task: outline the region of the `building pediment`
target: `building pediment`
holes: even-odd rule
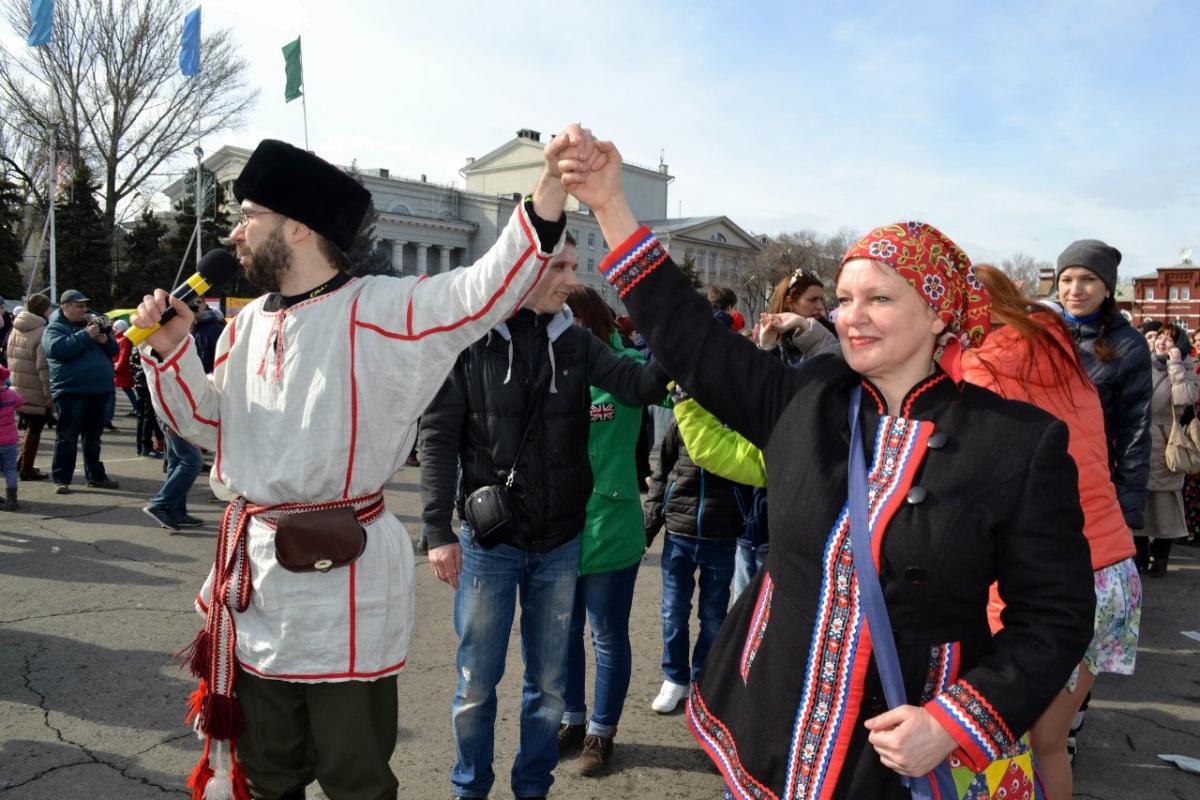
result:
[[[702,218],[689,218],[677,220],[665,220],[647,224],[657,233],[669,233],[671,238],[684,240],[701,245],[720,246],[761,251],[763,247],[759,239],[749,233],[725,216]]]

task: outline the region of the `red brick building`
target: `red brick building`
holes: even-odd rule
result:
[[[1186,330],[1200,329],[1200,265],[1193,264],[1190,250],[1183,250],[1180,263],[1171,266],[1158,268],[1154,274],[1140,276],[1134,279],[1133,319],[1132,324],[1138,328],[1146,318],[1164,322],[1175,322]]]

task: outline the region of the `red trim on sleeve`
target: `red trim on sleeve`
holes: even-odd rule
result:
[[[166,413],[171,426],[177,433],[180,430],[179,426],[166,402],[161,389],[161,372],[156,370],[154,374],[154,391],[158,398],[160,406]]]
[[[935,701],[931,701],[922,707],[951,735],[960,747],[951,754],[973,771],[980,772],[987,768],[991,761],[987,754],[980,748],[970,735],[953,716],[947,713],[943,707]]]
[[[202,597],[198,594],[195,600],[196,604],[206,613],[208,612],[208,605],[203,601]]]
[[[608,268],[627,255],[633,250],[635,245],[639,244],[647,235],[651,234],[650,228],[642,224],[638,229],[619,245],[611,251],[601,262],[599,266],[599,271],[604,274]]]
[[[218,427],[217,421],[201,417],[198,413],[198,407],[190,390],[179,374],[177,366],[174,370],[175,380],[182,390],[191,407],[191,411],[193,419],[204,424],[214,427]]]
[[[214,370],[223,363],[227,359],[235,341],[235,328],[237,320],[235,316],[228,326],[229,332],[229,345],[225,352],[218,357],[214,362]]]
[[[348,461],[342,498],[348,498],[354,463],[357,434],[357,396],[356,365],[356,345],[357,309],[361,294],[356,296],[351,308],[349,331],[350,350],[349,359],[349,387],[351,404],[351,425]]]
[[[161,369],[165,369],[175,367],[179,359],[188,349],[192,341],[190,336],[186,336],[184,339],[183,344],[171,358],[161,364]]]
[[[361,322],[355,323],[360,327],[366,328],[387,337],[403,341],[415,341],[436,333],[447,332],[479,319],[488,313],[492,308],[508,291],[515,277],[531,255],[536,255],[538,246],[537,241],[532,232],[522,207],[518,212],[518,220],[530,244],[513,265],[509,268],[501,285],[491,296],[481,309],[474,313],[466,316],[451,324],[439,326],[415,333],[411,329],[410,319],[408,333],[400,333],[387,330],[371,323]],[[533,285],[535,285],[544,272],[546,261],[540,256],[535,256],[543,262]]]

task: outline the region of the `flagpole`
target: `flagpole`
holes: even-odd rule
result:
[[[51,128],[50,143],[51,150],[50,161],[50,183],[48,195],[49,215],[49,285],[52,303],[58,302],[56,258],[55,208],[57,181],[57,125],[53,124]]]
[[[304,92],[301,96],[302,102],[302,108],[304,125],[305,149],[309,150],[308,130],[307,123],[306,98],[307,90],[307,86],[304,86]]]

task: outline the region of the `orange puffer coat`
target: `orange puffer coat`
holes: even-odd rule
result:
[[[1066,356],[1055,352],[1041,354],[1043,359],[1059,359],[1053,366],[1047,360],[1039,361],[1031,372],[1027,386],[1024,378],[1030,353],[1029,344],[1010,326],[992,330],[979,349],[964,353],[963,368],[966,380],[1010,399],[1028,402],[1058,417],[1069,429],[1069,451],[1078,468],[1080,501],[1085,519],[1084,532],[1090,546],[1093,570],[1099,569],[1132,557],[1135,552],[1132,536],[1124,520],[1110,475],[1103,415],[1098,395],[1092,383],[1076,371],[1077,363],[1067,363]],[[1047,319],[1047,327],[1071,353],[1076,352],[1070,338]],[[1071,376],[1065,386],[1057,383],[1057,374]],[[986,361],[991,370],[981,362]]]

